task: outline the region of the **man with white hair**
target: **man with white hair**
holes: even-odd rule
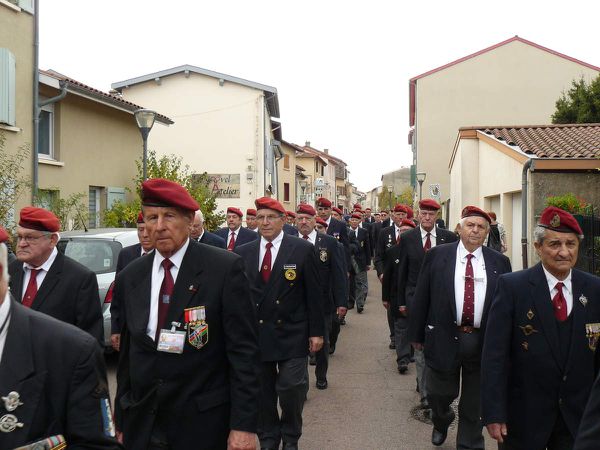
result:
[[[194,241],[224,249],[226,248],[225,240],[221,237],[204,229],[204,218],[203,214],[201,210],[197,210],[195,213],[193,222],[190,234],[190,238]]]
[[[502,274],[511,271],[510,261],[502,254],[483,246],[491,220],[486,212],[475,206],[467,206],[462,210],[459,242],[436,246],[427,252],[418,279],[414,300],[409,311],[409,339],[415,349],[423,350],[427,367],[426,378],[429,405],[432,411],[433,432],[431,442],[437,446],[442,445],[447,436],[447,431],[455,416],[450,406],[460,393],[458,426],[456,447],[460,450],[485,450],[480,417],[480,382],[481,348],[483,344],[487,315],[498,277]]]
[[[118,449],[122,448],[115,440],[115,432],[110,407],[105,368],[102,353],[95,339],[79,329],[27,308],[13,300],[8,290],[9,278],[7,260],[7,246],[0,242],[0,396],[2,400],[0,407],[0,449],[10,449],[45,440],[55,443],[66,443],[71,448]],[[0,235],[5,231],[0,228]]]

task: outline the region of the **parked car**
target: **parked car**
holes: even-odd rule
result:
[[[108,352],[112,349],[110,340],[111,328],[111,322],[110,307],[118,257],[121,250],[128,246],[138,243],[137,230],[129,228],[99,228],[85,231],[73,231],[60,233],[60,239],[57,245],[58,250],[88,268],[96,274],[98,285],[103,317],[105,347]]]

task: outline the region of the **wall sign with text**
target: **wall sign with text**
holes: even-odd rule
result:
[[[240,198],[240,174],[208,174],[208,186],[212,193],[215,194],[216,198]]]

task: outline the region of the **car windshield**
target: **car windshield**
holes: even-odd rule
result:
[[[61,239],[57,246],[59,251],[72,258],[92,271],[96,274],[115,272],[118,255],[122,247],[119,242],[106,240],[92,239]]]

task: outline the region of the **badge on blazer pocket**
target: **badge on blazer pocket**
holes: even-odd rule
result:
[[[319,257],[322,262],[324,263],[327,261],[328,257],[328,255],[327,250],[323,249],[321,249],[319,253]]]
[[[295,280],[297,276],[296,271],[296,264],[287,264],[283,266],[284,270],[284,276],[286,280],[291,281]]]
[[[600,337],[600,323],[589,323],[585,325],[586,332],[586,336],[588,339],[588,346],[590,350],[595,351]]]
[[[208,343],[208,325],[206,321],[206,317],[205,306],[197,306],[199,307],[188,308],[184,310],[185,323],[186,323],[188,339],[188,343],[195,348],[200,349]]]

